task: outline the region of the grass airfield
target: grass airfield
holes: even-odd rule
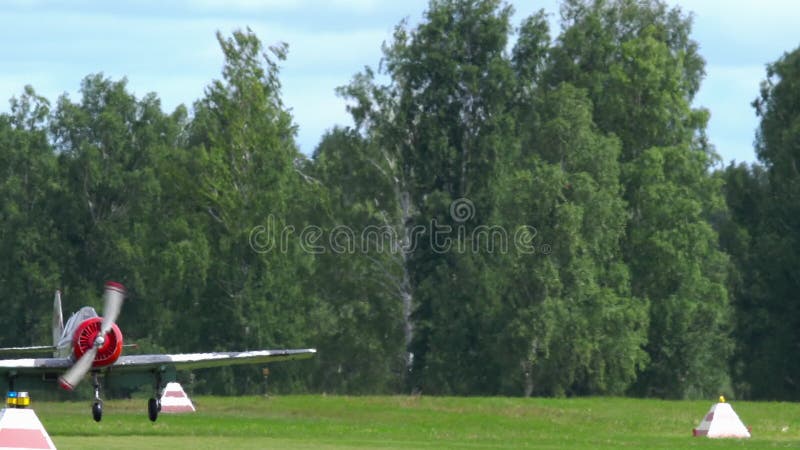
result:
[[[692,437],[691,432],[714,401],[670,401],[610,398],[545,399],[496,398],[286,396],[274,397],[193,397],[198,413],[175,415],[162,414],[156,423],[148,422],[144,399],[105,401],[103,422],[92,421],[88,402],[33,402],[33,407],[59,449],[107,448],[114,449],[166,448],[175,449],[343,449],[347,448],[412,449],[468,449],[561,448],[576,449],[783,448],[800,448],[800,403],[732,402],[733,406],[745,424],[752,427],[753,438],[748,440],[716,440]]]

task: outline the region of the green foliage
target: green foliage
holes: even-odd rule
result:
[[[163,223],[165,232],[171,225],[161,202],[164,182],[159,176],[158,161],[176,146],[180,127],[177,116],[168,116],[161,111],[160,102],[154,93],[139,100],[126,90],[126,80],[114,81],[94,74],[84,79],[81,89],[81,103],[74,103],[66,95],[60,98],[49,125],[58,157],[63,192],[52,215],[57,218],[62,238],[70,244],[64,254],[69,258],[62,262],[65,307],[69,310],[87,302],[99,306],[98,290],[105,280],[115,279],[127,285],[132,296],[121,323],[138,324],[138,333],[159,332],[172,324],[170,305],[154,300],[160,296],[157,264],[165,263],[160,257],[161,245],[176,245],[158,238]]]
[[[402,232],[400,202],[396,195],[399,188],[393,178],[397,168],[375,147],[353,130],[336,128],[325,135],[315,152],[310,174],[321,184],[324,194],[325,213],[314,215],[315,224],[323,228],[327,239],[324,253],[318,255],[315,281],[325,288],[318,290],[326,321],[318,325],[321,338],[318,359],[319,368],[314,383],[325,392],[367,393],[372,392],[397,392],[402,385],[406,352],[403,337],[403,328],[404,256],[397,246],[399,237]]]
[[[755,107],[762,120],[756,147],[764,166],[733,166],[712,174],[717,157],[704,132],[710,112],[691,107],[704,73],[704,62],[691,35],[691,17],[659,0],[565,0],[561,10],[562,29],[553,37],[542,10],[512,26],[512,8],[498,0],[432,0],[418,26],[401,22],[385,47],[380,73],[367,68],[337,92],[347,99],[355,127],[330,129],[310,158],[300,153],[294,141],[297,126],[282,100],[279,66],[288,54],[284,43],[266,49],[250,29],[217,36],[225,60],[221,74],[194,104],[165,114],[155,93],[137,99],[124,81],[93,74],[83,80],[79,100],[63,95],[53,107],[29,86],[0,119],[0,298],[3,345],[42,344],[53,289],[61,286],[68,311],[85,302],[99,307],[98,289],[107,278],[124,282],[130,295],[120,322],[131,338],[150,350],[187,351],[315,346],[321,351],[312,362],[277,366],[268,380],[274,392],[316,390],[333,393],[414,392],[473,395],[588,395],[629,393],[673,398],[715,395],[729,385],[729,372],[738,393],[755,397],[797,398],[798,363],[787,357],[798,346],[795,268],[800,211],[797,202],[800,49],[771,64]],[[265,383],[258,367],[201,372],[196,391],[233,394],[261,392]]]
[[[692,138],[697,129],[701,127],[702,112],[689,110],[692,99],[699,89],[704,72],[704,61],[698,53],[698,44],[690,38],[691,18],[684,15],[678,7],[668,8],[667,4],[659,0],[621,0],[607,1],[569,0],[562,3],[561,14],[564,29],[551,52],[552,66],[546,77],[552,85],[565,81],[586,89],[593,103],[595,121],[602,131],[615,133],[620,139],[623,147],[622,160],[627,163],[649,147],[674,145]]]
[[[625,218],[619,175],[619,140],[599,134],[592,122],[591,105],[584,92],[566,84],[546,94],[537,107],[539,121],[528,125],[535,131],[524,144],[525,163],[498,184],[497,219],[509,226],[534,225],[539,249],[552,247],[552,254],[518,254],[499,265],[498,270],[508,273],[506,309],[511,333],[508,347],[516,349],[517,361],[505,369],[510,373],[521,367],[526,394],[581,394],[625,391],[647,359],[641,348],[647,340],[647,303],[631,296],[628,270],[621,261],[620,240],[624,234]]]
[[[430,4],[423,23],[413,30],[400,26],[396,29],[393,43],[385,48],[384,66],[392,82],[378,90],[375,100],[379,108],[369,134],[377,137],[379,146],[393,149],[400,162],[401,176],[416,214],[405,219],[422,232],[415,239],[406,265],[414,292],[413,337],[409,348],[414,357],[409,387],[435,393],[497,393],[498,366],[486,371],[486,362],[496,350],[494,336],[500,331],[492,322],[500,302],[487,258],[470,252],[458,252],[454,249],[469,247],[469,236],[476,227],[487,224],[492,212],[491,185],[499,167],[505,164],[518,146],[514,139],[510,101],[514,93],[514,75],[505,51],[510,29],[510,8],[497,1],[435,1]],[[448,213],[453,202],[468,199],[470,217],[462,224]],[[439,226],[462,230],[445,237],[454,245],[453,251],[438,247],[434,233]]]
[[[226,59],[222,80],[216,80],[209,87],[204,98],[195,104],[195,116],[188,128],[187,149],[181,153],[177,177],[188,189],[181,198],[183,213],[192,229],[202,230],[208,251],[208,275],[202,291],[189,307],[195,322],[187,346],[196,349],[295,347],[307,344],[314,328],[305,320],[310,316],[315,299],[303,281],[312,270],[311,256],[302,252],[296,235],[291,235],[285,243],[270,249],[254,248],[252,239],[256,227],[269,227],[270,239],[280,239],[279,232],[288,227],[301,225],[302,214],[291,210],[293,205],[314,205],[307,197],[313,194],[295,168],[299,153],[294,142],[295,127],[280,98],[277,62],[285,58],[285,45],[272,48],[264,54],[260,42],[250,30],[234,32],[230,38],[217,37]],[[257,385],[256,372],[238,369],[237,374],[251,373],[249,385]],[[212,389],[236,384],[221,380]],[[290,367],[284,376],[292,378]]]
[[[719,390],[726,382],[725,363],[733,347],[729,337],[731,316],[726,288],[727,256],[718,250],[717,235],[704,216],[720,211],[719,183],[708,175],[705,154],[676,147],[649,149],[629,167],[633,185],[638,187],[631,201],[636,206],[627,243],[632,252],[629,264],[634,275],[632,284],[633,290],[647,296],[651,302],[650,336],[647,348],[652,362],[639,380],[637,389],[644,394],[666,396],[707,396]]]
[[[800,367],[793,358],[786,358],[800,343],[797,292],[800,287],[792,268],[797,266],[800,196],[797,160],[800,153],[800,115],[797,106],[800,99],[800,49],[795,49],[767,67],[767,78],[762,84],[760,97],[753,103],[761,122],[756,141],[756,152],[763,166],[730,166],[723,174],[730,211],[726,232],[726,248],[733,257],[737,276],[734,288],[737,311],[737,351],[733,364],[735,380],[743,394],[757,398],[800,399],[800,388],[797,383]]]
[[[650,327],[647,347],[650,364],[638,378],[634,393],[674,397],[713,395],[726,381],[723,361],[730,356],[732,345],[729,335],[730,308],[726,288],[727,263],[725,255],[718,249],[718,236],[708,220],[724,208],[719,183],[708,173],[716,156],[705,140],[704,129],[709,115],[705,110],[691,110],[690,104],[702,78],[704,62],[697,52],[698,46],[689,36],[692,21],[679,10],[657,0],[638,2],[628,0],[591,2],[572,0],[562,5],[562,18],[566,27],[551,51],[552,67],[545,75],[551,86],[566,81],[586,90],[593,105],[593,118],[601,131],[615,134],[621,141],[622,183],[629,217],[622,245],[624,262],[631,271],[631,295],[648,300],[650,307]]]
[[[219,41],[226,58],[223,79],[210,85],[205,99],[197,103],[191,120],[182,105],[171,115],[164,114],[155,93],[138,100],[126,90],[126,80],[114,81],[95,74],[82,82],[79,103],[62,96],[51,114],[47,103],[30,89],[18,100],[12,100],[12,114],[0,119],[0,146],[7,171],[3,174],[6,224],[2,241],[4,249],[3,292],[9,294],[9,330],[4,339],[27,335],[33,340],[46,333],[30,333],[33,327],[46,327],[51,295],[62,284],[66,311],[86,303],[99,306],[98,290],[106,279],[115,279],[128,286],[128,301],[120,321],[132,341],[167,343],[170,351],[228,350],[307,345],[314,330],[305,322],[315,298],[303,281],[312,270],[310,256],[303,253],[293,239],[285,252],[261,253],[250,247],[251,230],[277,216],[283,222],[306,219],[288,205],[314,205],[314,194],[294,167],[299,155],[293,141],[295,128],[280,101],[276,62],[266,57],[262,63],[260,42],[248,30]],[[208,391],[251,392],[260,388],[260,370],[221,373],[227,381],[207,384]],[[302,378],[306,375],[288,372],[276,374],[276,381]],[[273,53],[281,60],[286,49],[276,48]]]
[[[25,301],[34,298],[52,298],[51,286],[56,286],[60,283],[59,254],[65,247],[57,232],[57,217],[52,216],[52,211],[57,205],[54,199],[61,189],[58,181],[57,162],[48,142],[45,125],[49,110],[49,102],[36,94],[32,87],[27,86],[22,96],[11,100],[11,113],[0,115],[0,302],[4,313],[0,319],[3,332],[0,336],[0,343],[5,346],[42,344],[35,341],[38,336],[48,336],[48,323],[38,319],[50,311],[49,302],[35,304]]]

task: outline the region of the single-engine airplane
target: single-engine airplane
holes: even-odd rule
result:
[[[154,395],[148,402],[148,418],[155,422],[161,409],[160,400],[167,382],[175,379],[177,369],[195,369],[246,364],[260,364],[280,361],[310,358],[316,353],[316,349],[292,349],[174,354],[122,355],[123,345],[123,336],[116,322],[123,304],[125,289],[120,283],[106,282],[105,287],[103,317],[98,316],[93,307],[85,306],[72,315],[64,325],[63,321],[60,291],[55,294],[53,318],[53,346],[43,346],[0,348],[0,355],[19,354],[34,354],[52,351],[53,357],[0,360],[0,374],[7,377],[10,392],[15,391],[16,384],[25,384],[30,387],[57,382],[63,389],[71,391],[87,374],[91,375],[94,388],[94,400],[92,404],[93,419],[98,422],[102,419],[103,403],[100,397],[102,374],[106,386],[138,386],[146,383],[148,378],[153,379]]]

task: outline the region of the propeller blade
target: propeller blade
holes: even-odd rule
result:
[[[63,375],[59,379],[59,385],[64,389],[69,391],[73,390],[91,368],[98,350],[98,346],[93,346]]]
[[[125,290],[124,286],[118,283],[109,281],[105,284],[103,319],[101,325],[101,329],[96,338],[92,347],[81,356],[63,376],[59,377],[59,384],[63,389],[71,391],[81,381],[91,368],[93,364],[99,349],[105,341],[105,336],[112,328],[120,313],[124,298]]]
[[[100,336],[103,336],[111,330],[112,326],[116,321],[120,313],[125,293],[125,289],[123,285],[115,282],[110,281],[105,284],[103,319],[102,322]]]

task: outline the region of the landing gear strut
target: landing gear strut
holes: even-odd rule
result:
[[[164,387],[162,380],[161,372],[156,370],[155,374],[154,387],[154,397],[150,398],[148,402],[148,416],[150,421],[154,422],[157,420],[159,412],[161,411],[161,404],[160,399],[163,393]]]
[[[100,390],[101,386],[98,377],[98,372],[92,372],[92,379],[94,390],[94,400],[92,406],[92,414],[93,418],[96,422],[100,422],[102,420],[103,406],[103,402],[100,396]]]

